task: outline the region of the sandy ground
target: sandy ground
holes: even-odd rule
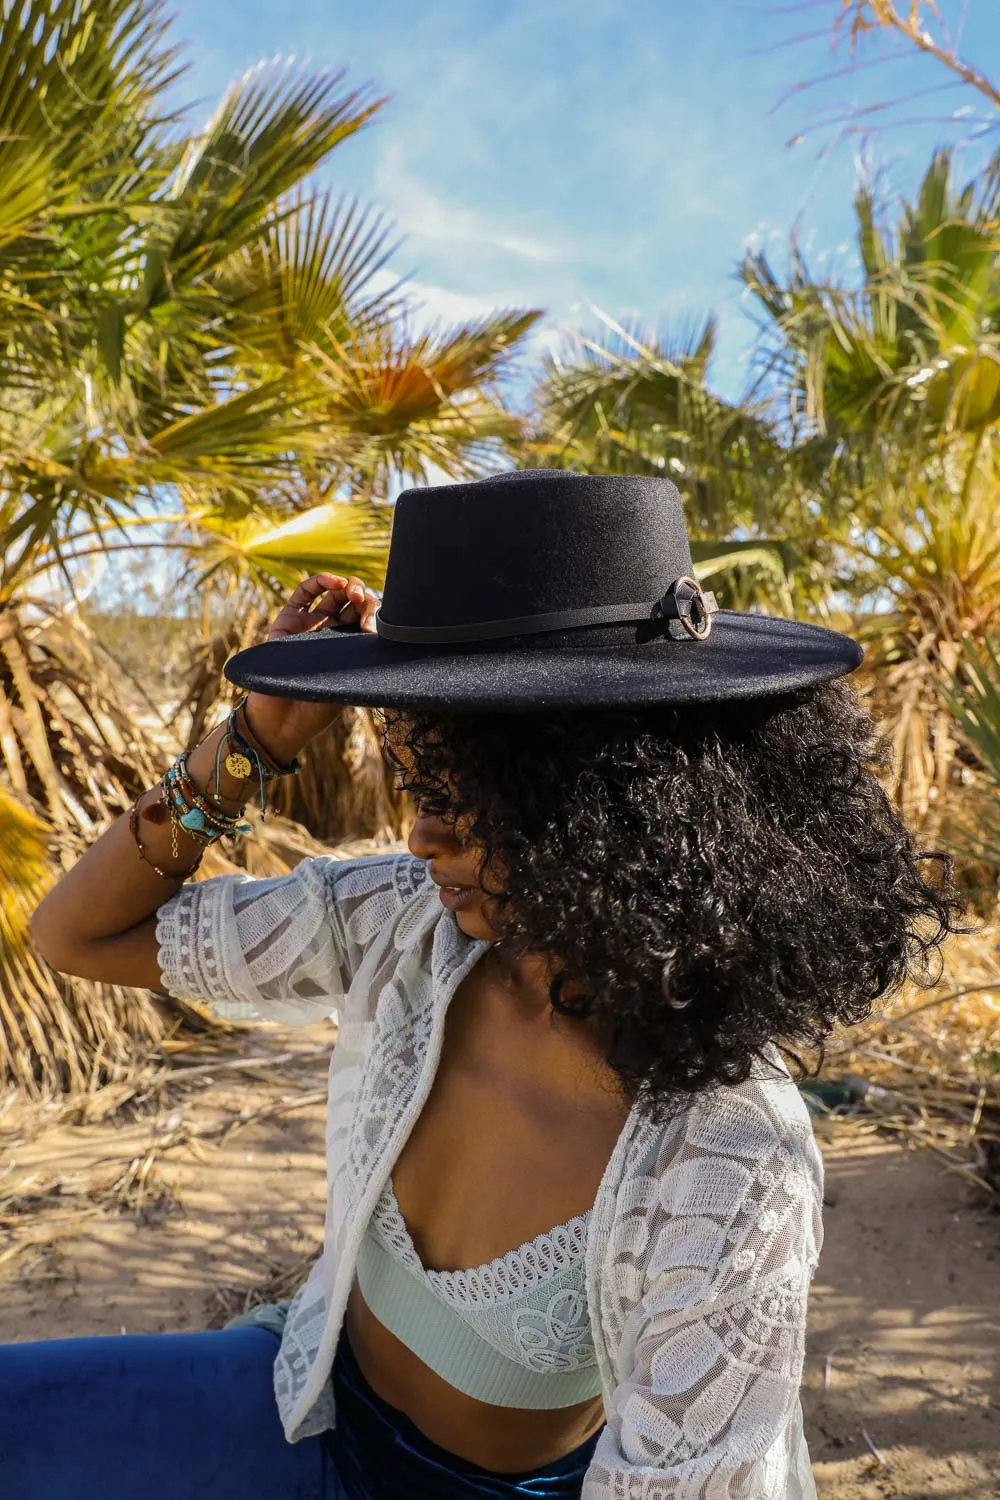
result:
[[[821,1134],[827,1173],[824,1250],[813,1287],[803,1400],[817,1486],[822,1500],[876,1500],[880,1497],[983,1499],[1000,1495],[1000,1216],[970,1198],[968,1187],[929,1153],[843,1125]]]
[[[244,1069],[193,1061],[204,1070],[138,1104],[150,1117],[72,1125],[11,1109],[0,1125],[0,1341],[190,1329],[218,1325],[259,1289],[299,1275],[320,1242],[323,1207],[323,1091],[329,1030],[322,1025],[294,1035],[261,1029],[246,1040],[244,1055],[267,1059],[266,1066]],[[984,1500],[1000,1495],[1000,1220],[934,1157],[849,1123],[820,1129],[827,1170],[826,1244],[813,1292],[803,1399],[821,1500],[880,1500],[884,1497]]]

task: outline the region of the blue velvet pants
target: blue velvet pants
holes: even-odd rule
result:
[[[207,1333],[93,1338],[0,1346],[0,1497],[4,1500],[511,1500],[515,1497],[577,1500],[596,1436],[568,1456],[529,1475],[495,1474],[456,1458],[428,1441],[403,1414],[382,1401],[365,1381],[344,1336],[333,1368],[338,1414],[336,1431],[288,1445],[279,1422],[271,1383],[277,1336],[263,1328],[243,1328]]]

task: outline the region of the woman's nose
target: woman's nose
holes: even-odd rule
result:
[[[453,827],[439,817],[419,814],[409,834],[408,847],[414,856],[422,860],[430,860],[448,853],[454,853],[462,847],[455,834]]]

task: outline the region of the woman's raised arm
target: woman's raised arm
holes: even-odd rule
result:
[[[203,846],[172,818],[159,822],[135,819],[144,856],[140,856],[128,814],[119,818],[52,889],[32,916],[31,936],[38,953],[57,970],[89,979],[139,988],[162,989],[162,978],[157,956],[156,911],[179,890]],[[320,573],[300,584],[275,619],[267,639],[330,627],[373,631],[378,600],[358,579]],[[248,737],[274,762],[288,762],[341,712],[337,704],[301,702],[252,693],[247,702]],[[187,767],[190,779],[201,796],[210,790],[223,814],[234,815],[246,802],[254,780],[234,778],[221,762],[215,784],[217,752],[228,728],[223,722],[189,754]],[[160,797],[157,787],[139,797],[139,810]]]

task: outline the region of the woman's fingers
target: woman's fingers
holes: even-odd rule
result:
[[[369,633],[377,633],[377,627],[375,617],[380,604],[379,598],[370,591],[366,591],[365,602],[360,621],[362,631]]]
[[[329,574],[318,574],[305,579],[295,590],[289,600],[289,605],[303,611],[310,611],[316,607],[325,613],[332,612],[334,608],[342,606],[347,597],[348,578]]]
[[[346,600],[347,578],[329,574],[318,574],[305,579],[297,586],[272,623],[268,637],[269,640],[300,633],[313,629],[316,625],[332,623]]]
[[[367,589],[360,579],[352,577],[347,580],[344,604],[337,610],[336,626],[351,628],[359,628],[363,631],[370,633],[375,631],[374,617],[380,602],[377,596]]]
[[[322,573],[310,576],[299,584],[274,620],[268,636],[269,640],[325,628],[339,628],[375,630],[374,615],[379,602],[376,596],[366,589],[362,581],[355,577]]]

